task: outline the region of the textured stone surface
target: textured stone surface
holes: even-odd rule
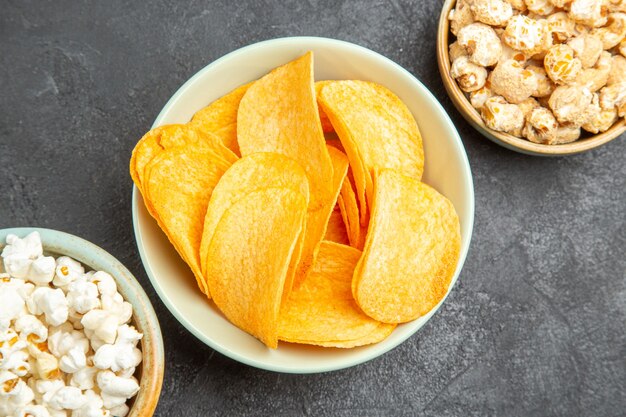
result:
[[[455,416],[624,415],[626,396],[626,145],[623,137],[595,151],[568,158],[544,159],[516,154],[484,140],[460,117],[445,94],[436,66],[435,37],[440,1],[332,1],[182,2],[70,1],[40,2],[3,1],[0,22],[0,227],[35,225],[63,230],[91,240],[122,260],[141,281],[159,313],[167,350],[167,371],[157,415],[362,416]],[[317,35],[349,40],[380,52],[406,67],[429,87],[450,114],[466,144],[476,187],[476,221],[472,247],[460,280],[444,307],[418,334],[387,355],[352,369],[327,374],[304,376],[275,374],[247,367],[215,353],[188,333],[161,303],[145,276],[134,241],[130,210],[131,183],[127,167],[132,146],[149,127],[168,97],[190,76],[211,61],[236,48],[265,39],[293,35]]]

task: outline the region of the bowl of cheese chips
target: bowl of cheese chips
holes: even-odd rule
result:
[[[137,243],[146,271],[161,299],[180,322],[208,346],[236,360],[260,368],[281,372],[308,373],[336,370],[365,362],[394,348],[420,329],[441,305],[457,279],[469,247],[474,215],[474,199],[471,173],[462,142],[444,110],[428,90],[405,69],[373,51],[345,42],[321,38],[298,37],[272,40],[245,47],[215,61],[193,76],[167,103],[149,132],[139,139],[130,160],[130,173],[134,181],[133,216]]]

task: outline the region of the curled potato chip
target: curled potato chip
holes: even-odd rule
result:
[[[288,188],[270,188],[249,193],[236,201],[226,210],[216,228],[208,250],[206,276],[209,289],[216,304],[228,319],[238,327],[256,337],[271,348],[277,348],[279,311],[287,272],[307,211],[307,201],[300,193]]]
[[[202,131],[211,133],[220,139],[224,145],[236,154],[240,155],[239,147],[237,139],[237,115],[240,102],[242,98],[252,83],[248,83],[237,88],[213,102],[206,107],[194,114],[189,124],[197,128]]]
[[[367,316],[361,311],[352,297],[351,284],[354,268],[362,253],[351,247],[332,242],[323,241],[315,264],[299,288],[293,290],[281,310],[278,333],[280,340],[291,342],[333,347],[348,348],[378,342],[386,338],[395,328],[395,324],[383,324]]]
[[[313,54],[309,52],[301,57],[273,70],[250,86],[240,102],[237,120],[237,133],[240,150],[242,155],[260,152],[276,152],[292,158],[302,166],[307,174],[310,184],[310,195],[309,210],[314,211],[325,205],[332,197],[333,166],[324,139],[319,117],[313,82]]]
[[[349,240],[346,227],[340,210],[339,205],[336,205],[333,210],[330,217],[324,239],[325,240],[347,245],[349,245]]]
[[[193,271],[200,289],[209,296],[201,270],[199,253],[205,216],[212,190],[229,167],[230,163],[211,150],[197,146],[189,146],[179,146],[163,150],[151,160],[146,168],[145,189],[145,199],[149,201],[156,214],[160,226],[180,255]]]
[[[134,148],[131,158],[130,167],[131,178],[143,194],[143,181],[145,177],[145,169],[152,159],[165,149],[167,149],[177,146],[182,146],[195,145],[207,148],[218,154],[221,158],[232,163],[238,159],[234,153],[222,145],[220,140],[215,136],[210,133],[201,131],[190,125],[174,124],[170,124],[154,128],[144,135]]]
[[[334,132],[334,129],[330,121],[318,102],[318,108],[319,116],[323,132],[328,133]],[[320,81],[316,82],[315,81],[315,85],[316,99],[319,95],[321,89],[327,81]]]
[[[415,119],[404,103],[393,93],[383,86],[371,82],[344,80],[324,82],[318,97],[323,110],[330,120],[347,153],[354,176],[356,189],[362,216],[367,212],[367,205],[371,206],[373,194],[373,179],[382,168],[395,169],[405,175],[420,179],[423,171],[424,156],[421,136]],[[365,218],[361,216],[362,226],[366,225]]]
[[[353,186],[353,180],[351,171],[348,171],[341,188],[341,193],[339,197],[338,202],[348,234],[351,246],[361,250],[364,244],[367,228],[362,226],[361,224],[358,205],[355,192]]]
[[[451,202],[432,188],[416,179],[404,175],[393,170],[382,170],[376,178],[374,203],[363,254],[355,270],[352,285],[353,295],[361,309],[369,316],[385,323],[400,323],[413,320],[429,312],[445,295],[457,265],[460,251],[460,229],[458,216]]]
[[[295,286],[300,284],[314,263],[321,242],[326,232],[327,227],[331,214],[339,193],[348,168],[348,160],[345,154],[335,148],[329,146],[328,151],[333,164],[332,196],[326,200],[320,208],[308,212],[306,223],[306,230],[303,244],[302,253],[298,269],[295,276]]]
[[[261,152],[245,156],[231,166],[214,189],[206,213],[200,250],[200,258],[203,272],[207,271],[208,249],[216,228],[224,213],[237,201],[249,193],[267,188],[288,188],[301,194],[308,203],[309,196],[308,179],[303,169],[296,161],[281,154]],[[285,287],[288,293],[291,288],[302,251],[303,243],[299,241],[294,252],[293,263],[289,270]],[[299,239],[304,240],[304,233]]]

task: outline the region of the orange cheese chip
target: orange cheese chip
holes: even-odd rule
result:
[[[324,235],[324,240],[330,241],[342,244],[349,245],[349,239],[347,234],[347,230],[340,210],[339,205],[336,205],[333,210],[329,219],[325,236]]]
[[[361,311],[352,297],[351,288],[352,274],[362,252],[338,243],[323,241],[315,265],[302,284],[298,289],[294,289],[281,310],[279,326],[279,339],[284,341],[324,346],[348,348],[378,342],[386,338],[395,329],[395,324],[383,324],[367,316]]]
[[[445,295],[455,270],[460,252],[460,232],[459,219],[451,202],[432,188],[415,179],[392,170],[384,170],[377,176],[373,208],[363,254],[355,270],[352,285],[353,294],[359,306],[369,316],[383,322],[398,323],[410,321],[428,313]]]
[[[424,156],[421,137],[415,119],[404,103],[395,94],[382,86],[368,81],[325,81],[318,98],[323,110],[330,120],[346,151],[354,176],[356,189],[361,211],[361,225],[366,226],[367,206],[372,204],[373,190],[373,180],[378,171],[384,168],[393,168],[405,175],[420,179],[423,171]]]
[[[240,102],[237,120],[237,133],[240,150],[242,155],[260,152],[276,152],[292,158],[302,166],[307,174],[310,184],[310,197],[309,210],[313,211],[325,205],[332,197],[333,166],[324,139],[319,117],[313,82],[313,56],[310,52],[295,60],[277,68],[251,85]]]
[[[205,216],[212,190],[231,164],[212,151],[198,146],[173,147],[162,151],[150,161],[146,168],[145,189],[145,197],[151,204],[156,214],[159,224],[180,255],[191,268],[202,291],[208,295],[207,289],[202,274],[199,253]]]
[[[206,276],[209,289],[216,304],[228,319],[238,327],[256,337],[271,348],[277,348],[279,312],[283,290],[291,257],[300,234],[307,210],[307,201],[300,193],[288,188],[269,188],[247,194],[232,204],[222,217],[215,231],[208,250]]]
[[[332,193],[331,198],[327,199],[321,207],[315,210],[308,212],[306,223],[306,230],[303,244],[302,253],[298,270],[296,274],[295,285],[299,285],[302,281],[313,264],[321,242],[326,232],[329,219],[338,196],[348,168],[348,160],[345,154],[335,148],[329,146],[328,151],[333,164],[333,168]]]
[[[224,145],[238,155],[240,155],[239,146],[237,140],[237,115],[240,102],[242,98],[252,83],[248,83],[237,88],[212,103],[199,111],[194,115],[189,124],[196,127],[202,131],[211,133],[220,139]]]
[[[268,188],[287,188],[300,193],[308,203],[309,195],[308,180],[302,167],[294,160],[283,155],[275,153],[255,153],[242,158],[231,166],[214,189],[205,216],[202,240],[200,248],[200,256],[203,273],[207,271],[208,250],[217,226],[223,215],[234,203],[249,193]],[[291,267],[287,277],[287,293],[291,288],[303,245],[299,240],[295,251]],[[304,240],[304,234],[300,234],[300,240]]]

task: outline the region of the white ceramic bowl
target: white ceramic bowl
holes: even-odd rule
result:
[[[405,69],[388,59],[368,49],[346,42],[324,38],[296,37],[271,40],[251,45],[230,53],[202,69],[182,86],[163,108],[153,126],[187,122],[196,111],[240,85],[259,78],[274,68],[284,64],[310,50],[314,52],[316,79],[355,79],[375,81],[392,90],[404,101],[415,117],[419,125],[425,149],[425,163],[424,182],[433,186],[452,201],[460,217],[462,241],[461,255],[449,291],[457,280],[469,248],[474,216],[474,195],[471,173],[464,147],[451,121],[442,107],[429,91]],[[133,194],[133,219],[138,248],[148,275],[158,294],[175,317],[191,332],[210,347],[236,360],[262,369],[292,373],[314,373],[341,369],[365,362],[382,354],[397,346],[421,328],[437,310],[441,303],[426,315],[412,322],[401,325],[383,342],[373,345],[346,350],[280,343],[277,350],[270,349],[226,320],[198,289],[193,276],[145,208],[141,195],[135,187]]]

